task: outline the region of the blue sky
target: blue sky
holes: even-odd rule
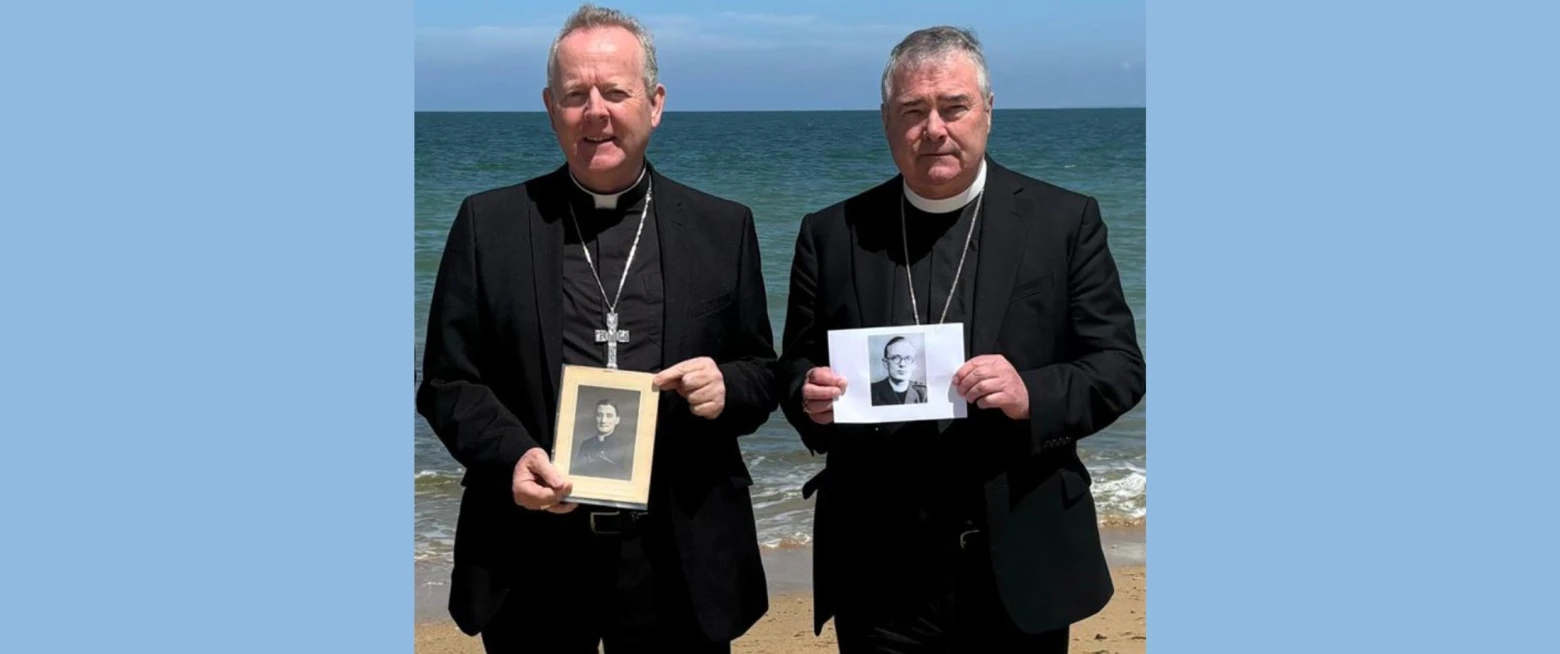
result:
[[[974,29],[986,48],[998,108],[1145,106],[1145,0],[1037,0],[1023,4],[955,0],[851,3],[844,0],[736,3],[675,0],[655,2],[600,2],[636,15],[653,30],[668,98],[667,110],[756,110],[877,109],[878,81],[889,50],[907,33],[921,27],[945,23]],[[547,50],[563,21],[580,2],[494,0],[420,1],[416,2],[416,109],[427,111],[540,111]]]

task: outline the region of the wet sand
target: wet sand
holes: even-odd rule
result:
[[[1093,654],[1140,654],[1146,651],[1146,578],[1144,530],[1139,527],[1101,529],[1117,590],[1112,602],[1099,614],[1073,626],[1071,652]],[[795,652],[837,652],[832,624],[826,625],[821,636],[813,635],[810,587],[810,551],[806,547],[765,552],[765,565],[770,584],[771,606],[767,614],[732,646],[738,654],[789,654]],[[419,620],[415,630],[415,651],[419,654],[482,654],[481,640],[463,635],[442,612],[443,600],[435,586],[419,589]]]

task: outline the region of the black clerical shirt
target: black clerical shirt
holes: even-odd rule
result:
[[[894,324],[916,325],[903,259],[906,244],[909,250],[910,272],[915,284],[914,306],[919,311],[919,324],[967,323],[971,316],[980,225],[978,221],[958,280],[959,289],[953,294],[945,320],[941,316],[944,304],[950,300],[949,296],[974,216],[975,202],[970,202],[958,211],[936,214],[922,211],[902,198],[904,213],[904,233],[909,234],[907,243],[897,238],[890,240],[898,246],[889,256],[896,263],[891,294],[891,312]]]
[[[615,295],[634,241],[651,176],[647,172],[633,188],[618,197],[616,208],[596,210],[594,197],[571,182],[568,191],[573,214],[565,230],[563,261],[563,361],[567,364],[606,367],[608,344],[596,341],[596,330],[606,330],[607,303],[601,289],[611,298]],[[617,344],[617,360],[619,369],[652,372],[661,370],[664,298],[656,214],[655,189],[651,189],[651,204],[617,308],[619,316],[618,329],[629,331],[629,341]],[[581,233],[601,280],[599,289],[581,246]]]
[[[904,213],[903,232],[897,213],[889,223],[895,232],[890,258],[894,263],[890,304],[893,325],[916,325],[912,306],[918,309],[920,325],[968,323],[973,317],[979,239],[984,220],[975,218],[975,200],[956,211],[938,214],[923,212],[901,196]],[[910,422],[882,435],[872,446],[879,464],[895,469],[890,475],[898,479],[899,499],[912,502],[923,520],[935,533],[955,529],[966,520],[979,521],[982,504],[981,487],[972,477],[956,484],[927,483],[927,461],[929,451],[948,468],[940,471],[951,482],[962,472],[973,473],[974,468],[966,458],[974,450],[966,443],[951,442],[944,434],[955,422],[948,420]],[[909,251],[909,269],[915,285],[915,301],[912,305],[905,268],[905,244]],[[969,243],[961,273],[958,266],[968,238]],[[946,318],[942,318],[944,303],[949,302]]]

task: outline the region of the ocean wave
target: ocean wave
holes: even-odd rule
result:
[[[797,549],[809,546],[813,538],[810,533],[797,532],[789,535],[764,541],[760,544],[762,548],[771,550],[780,549]]]
[[[758,541],[764,550],[780,550],[810,547],[812,542],[814,507],[812,502],[801,498],[800,486],[815,473],[811,466],[787,466],[769,471],[772,475],[756,475],[752,498],[757,520]],[[419,496],[414,560],[427,564],[450,564],[453,558],[456,495],[450,495],[446,489],[458,490],[461,473],[445,470],[422,470],[413,474]],[[1096,503],[1100,525],[1108,527],[1140,527],[1146,523],[1146,468],[1141,461],[1119,460],[1089,464],[1092,480],[1091,493]],[[770,458],[772,467],[780,464]]]
[[[439,560],[445,562],[453,562],[453,542],[442,539],[429,541],[425,540],[420,540],[414,549],[414,561]]]
[[[414,474],[414,491],[419,492],[438,490],[446,490],[458,488],[463,475],[463,471],[430,470],[422,470]]]
[[[1146,518],[1146,471],[1131,465],[1124,467],[1127,474],[1121,475],[1104,474],[1093,483],[1092,493],[1102,518],[1125,518],[1131,520],[1141,520]]]
[[[822,469],[821,465],[814,466],[790,466],[776,470],[764,470],[756,471],[754,475],[756,486],[767,489],[778,488],[798,489]]]
[[[778,498],[765,500],[758,497],[753,498],[752,504],[754,511],[762,511],[782,504],[791,500],[790,493],[787,493]]]

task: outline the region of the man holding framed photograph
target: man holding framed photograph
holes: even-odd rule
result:
[[[1102,609],[1113,593],[1085,468],[1077,454],[1076,441],[1101,431],[1137,404],[1144,393],[1144,363],[1096,200],[1006,169],[986,154],[994,97],[979,42],[965,30],[939,26],[912,33],[893,49],[882,79],[882,123],[899,176],[804,218],[796,242],[780,371],[784,412],[810,451],[827,455],[827,468],[804,487],[804,497],[817,493],[814,539],[815,628],[834,617],[841,652],[981,651],[1066,652],[1070,625]],[[948,388],[970,406],[967,418],[842,424],[834,419],[836,404],[850,385],[828,362],[854,354],[829,347],[843,332],[892,331],[903,325],[961,326],[971,358],[953,372]],[[928,337],[926,359],[937,352]]]
[[[755,228],[750,210],[672,181],[646,161],[645,151],[665,105],[650,34],[638,21],[619,12],[586,5],[569,18],[552,47],[542,99],[566,163],[546,175],[465,198],[449,233],[431,302],[418,410],[467,473],[456,536],[449,612],[465,634],[480,634],[487,652],[594,652],[604,642],[608,651],[723,652],[768,609],[749,488],[752,482],[736,440],[762,426],[776,405],[771,366],[774,354]],[[655,418],[653,460],[635,450],[634,482],[648,482],[646,512],[568,502],[573,485],[550,460],[562,401],[580,401],[559,382],[565,367],[597,371],[603,387],[650,372],[637,415]]]

